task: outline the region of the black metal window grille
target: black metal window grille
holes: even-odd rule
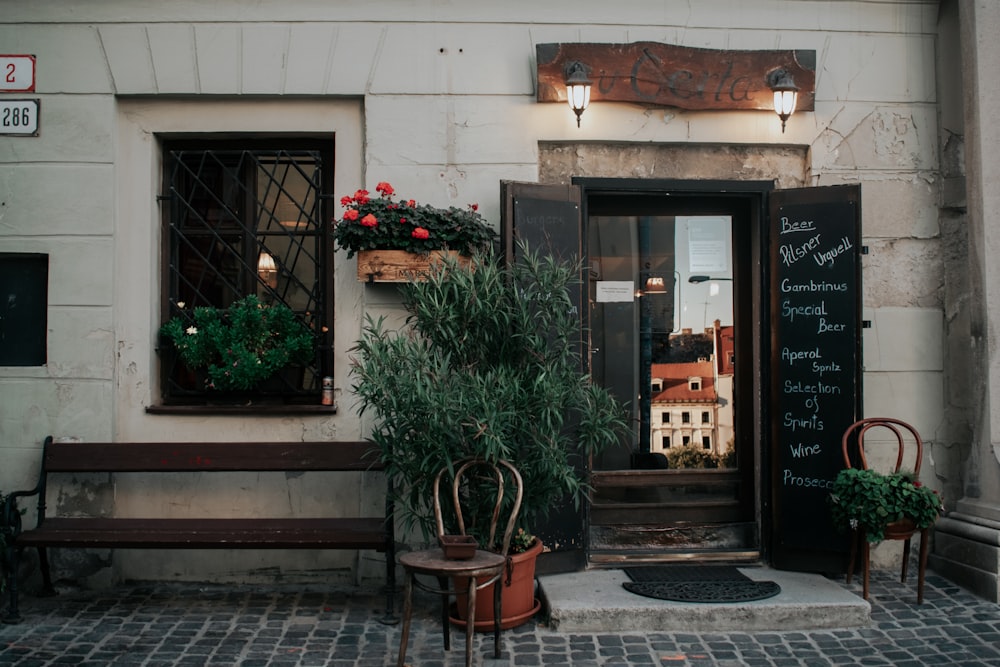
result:
[[[316,334],[316,348],[312,361],[303,368],[295,368],[255,392],[280,403],[318,403],[322,377],[332,374],[332,298],[329,275],[333,255],[329,233],[330,198],[323,195],[332,191],[333,149],[331,141],[274,139],[254,142],[223,141],[171,142],[164,143],[165,219],[165,242],[164,321],[201,305],[222,308],[249,294],[256,294],[263,302],[287,304]],[[162,392],[165,403],[200,403],[214,396],[176,358],[162,357]]]

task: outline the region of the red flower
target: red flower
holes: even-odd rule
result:
[[[360,224],[367,227],[373,227],[377,226],[378,222],[374,215],[368,214],[360,219]]]
[[[477,211],[478,209],[478,204],[476,203],[472,203],[474,204],[470,204],[469,207],[472,211]]]
[[[353,221],[358,219],[359,215],[359,211],[356,209],[348,209],[343,216],[345,221]]]
[[[405,224],[406,222],[406,218],[404,217],[400,217],[399,221],[401,224]]]
[[[394,190],[391,185],[387,182],[379,182],[376,187],[376,191],[380,193],[383,197],[388,197],[394,194]]]
[[[922,482],[918,481],[914,481],[913,483],[914,487],[919,488],[922,486]]]
[[[416,201],[413,199],[411,199],[407,201],[407,206],[411,207],[411,208],[416,206]]]
[[[411,236],[416,239],[425,239],[429,238],[429,231],[422,227],[417,227],[412,231]]]
[[[369,202],[369,191],[362,189],[360,189],[355,192],[353,199],[360,205],[363,205]]]
[[[345,208],[349,206],[353,203],[353,198],[349,196],[345,196],[340,199],[341,206],[345,207]]]

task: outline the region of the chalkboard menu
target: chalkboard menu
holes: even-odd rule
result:
[[[844,538],[831,524],[827,500],[833,480],[843,465],[841,438],[846,428],[860,416],[861,395],[860,386],[860,189],[857,185],[776,192],[772,194],[771,211],[772,322],[772,389],[773,461],[778,543],[794,549],[843,550]]]

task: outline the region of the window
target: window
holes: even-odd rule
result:
[[[687,424],[691,422],[691,417],[690,412],[685,411],[681,413],[682,421],[682,423]]]
[[[706,411],[702,411],[701,418],[701,423],[704,424],[709,424],[711,423],[710,412]]]
[[[711,448],[711,436],[702,436],[702,443],[703,449],[710,450]]]
[[[701,391],[701,378],[695,377],[691,377],[693,378],[689,378],[689,391]]]
[[[662,449],[669,449],[671,446],[671,440],[669,436],[663,436],[661,442],[662,445]]]
[[[670,413],[669,411],[665,411],[661,413],[661,423],[665,424],[669,424],[670,422]]]
[[[49,258],[48,254],[28,253],[0,253],[0,326],[0,366],[44,366],[47,362],[48,300],[48,278]]]
[[[687,446],[689,445],[691,440],[690,436],[683,436],[682,439],[682,444],[683,446]]]
[[[164,240],[163,321],[185,310],[200,306],[223,308],[246,295],[255,294],[265,303],[284,303],[316,333],[315,353],[311,362],[255,392],[275,402],[318,404],[321,377],[332,374],[332,295],[329,289],[332,253],[329,226],[332,215],[331,198],[333,166],[333,145],[331,140],[275,139],[165,141],[163,145],[164,171]],[[161,390],[165,403],[200,403],[209,395],[178,360],[162,357]]]

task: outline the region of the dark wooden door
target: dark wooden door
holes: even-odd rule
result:
[[[771,322],[770,415],[771,433],[772,563],[779,568],[803,571],[842,572],[847,539],[833,528],[827,503],[830,485],[843,465],[840,440],[846,428],[862,416],[860,227],[861,213],[860,185],[773,191],[769,201]]]
[[[581,260],[584,254],[582,231],[580,188],[575,186],[546,185],[505,181],[500,184],[503,205],[501,241],[503,254],[507,262],[516,262],[521,244],[530,249],[566,259]],[[546,552],[540,557],[537,567],[540,573],[579,570],[585,565],[585,544],[584,537],[586,504],[577,507],[567,498],[550,512],[544,525],[533,526],[533,530],[546,546]],[[582,276],[581,283],[571,296],[575,307],[581,314],[585,307]],[[581,370],[585,370],[582,360],[585,352],[582,326],[580,336],[573,343],[581,359]],[[575,462],[582,474],[586,473],[588,462],[581,457]]]

